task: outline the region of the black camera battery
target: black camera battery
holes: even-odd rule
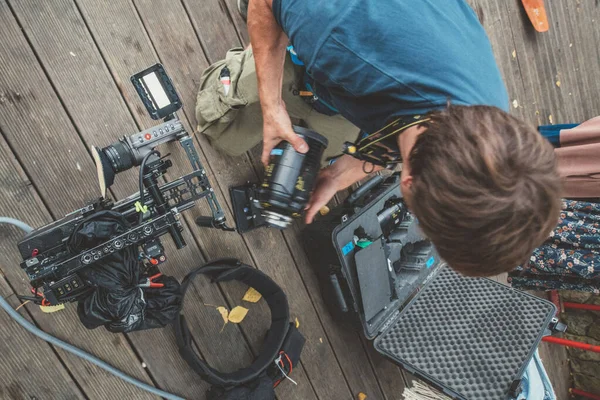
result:
[[[439,256],[434,247],[419,231],[417,220],[403,207],[398,175],[394,174],[385,179],[379,176],[369,181],[351,195],[347,201],[306,228],[303,237],[312,266],[318,277],[325,302],[336,321],[363,331],[366,338],[374,341],[374,348],[385,357],[454,399],[502,400],[515,398],[519,394],[521,378],[541,339],[548,329],[557,309],[552,303],[485,278],[467,278],[451,270]],[[380,217],[393,212],[403,217],[390,226],[390,219]]]

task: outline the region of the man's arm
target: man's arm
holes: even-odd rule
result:
[[[319,174],[315,189],[306,208],[305,223],[311,223],[319,210],[329,202],[338,191],[345,189],[351,185],[368,176],[364,171],[364,162],[347,155],[343,155],[332,165],[322,170]],[[384,169],[379,166],[375,166],[372,172]]]
[[[283,72],[288,38],[278,24],[273,14],[272,7],[273,0],[253,0],[249,2],[248,17],[248,26],[256,67],[259,94],[263,117],[263,142],[262,163],[267,165],[271,150],[282,140],[289,141],[298,152],[305,153],[308,149],[308,144],[293,132],[291,122],[282,99],[282,90]]]
[[[282,139],[291,143],[297,151],[304,153],[308,150],[308,145],[293,132],[290,119],[282,99],[282,92],[283,72],[288,39],[274,17],[272,7],[273,0],[251,0],[249,4],[248,17],[248,26],[257,72],[259,94],[263,116],[263,146],[262,161],[266,166],[271,151]],[[347,155],[343,155],[333,165],[321,171],[315,189],[307,206],[306,222],[310,224],[318,211],[331,200],[337,191],[344,189],[368,175],[363,172],[363,162]],[[382,169],[378,166],[375,170]]]

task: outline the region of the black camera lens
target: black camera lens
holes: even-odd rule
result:
[[[293,126],[294,131],[307,142],[309,149],[306,154],[296,152],[290,143],[282,142],[271,151],[269,163],[266,169],[263,182],[258,192],[258,199],[263,211],[263,215],[267,223],[273,227],[284,228],[288,226],[294,218],[300,217],[308,201],[315,184],[324,150],[327,148],[328,142],[326,138],[315,132],[301,127]]]
[[[106,196],[106,189],[114,183],[116,173],[129,169],[134,165],[134,157],[130,148],[126,141],[122,139],[113,144],[101,149],[94,146],[91,148],[97,169],[97,173],[102,195],[102,196]]]
[[[103,149],[102,150],[109,160],[114,171],[116,173],[126,170],[130,168],[134,165],[134,160],[130,146],[123,140],[120,140],[108,146]]]

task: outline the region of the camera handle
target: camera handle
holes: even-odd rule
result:
[[[203,227],[212,227],[221,229],[227,231],[234,231],[236,230],[227,226],[225,215],[211,186],[206,176],[206,172],[201,163],[199,156],[193,143],[193,139],[188,134],[179,139],[180,144],[184,149],[194,171],[201,171],[202,175],[202,185],[209,193],[206,198],[213,214],[212,218],[208,217],[198,217],[196,220],[197,225]]]

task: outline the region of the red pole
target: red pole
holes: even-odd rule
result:
[[[569,302],[564,302],[563,304],[564,308],[579,309],[594,311],[600,311],[600,305],[586,304],[575,303]]]
[[[571,394],[586,397],[593,400],[600,400],[600,396],[578,389],[574,388],[570,388],[569,390]]]
[[[560,314],[561,310],[560,300],[558,291],[557,290],[553,290],[549,292],[550,301],[553,302],[556,307],[557,311],[557,314]]]
[[[595,352],[600,353],[600,346],[597,346],[581,342],[574,341],[560,338],[551,336],[546,336],[541,339],[547,342],[580,349]]]

